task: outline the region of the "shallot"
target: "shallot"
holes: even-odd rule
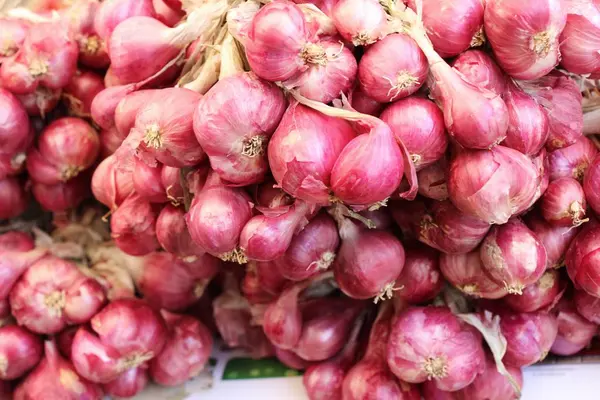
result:
[[[566,227],[556,226],[549,223],[539,215],[535,213],[529,213],[526,217],[526,224],[536,235],[546,250],[547,256],[547,268],[559,268],[564,266],[564,260],[565,254],[569,246],[579,231],[579,228],[570,226]]]
[[[510,294],[504,297],[504,302],[516,312],[532,312],[545,309],[550,306],[554,305],[561,297],[563,293],[563,288],[561,283],[560,274],[555,270],[547,270],[538,281],[525,287],[522,295],[514,294]]]
[[[388,31],[386,14],[383,7],[378,1],[372,0],[341,0],[336,2],[331,11],[331,16],[334,22],[336,28],[342,37],[356,46],[366,46],[374,43],[386,35]]]
[[[587,227],[580,231],[570,245],[565,256],[565,262],[568,274],[577,289],[582,289],[591,295],[600,297],[600,287],[597,282],[600,282],[600,265],[595,259],[600,243],[600,227],[595,225]]]
[[[586,137],[581,137],[572,145],[555,150],[549,153],[548,158],[549,162],[550,180],[554,180],[563,177],[570,177],[582,182],[586,172],[598,152],[598,150],[592,141]]]
[[[593,0],[585,0],[581,1],[572,1],[566,2],[567,12],[568,13],[565,27],[562,31],[560,39],[561,65],[570,72],[578,74],[595,74],[600,72],[600,58],[597,51],[600,45],[600,11],[598,7],[598,3]]]
[[[151,204],[136,194],[132,194],[122,202],[120,206],[114,211],[111,220],[111,235],[118,247],[123,251],[129,254],[139,256],[147,254],[151,252],[159,247],[155,229],[157,212]]]
[[[22,213],[26,210],[28,197],[19,179],[12,177],[7,177],[0,180],[0,219],[7,219],[19,216]]]
[[[569,356],[577,353],[590,344],[597,332],[597,325],[583,317],[578,313],[572,300],[563,298],[557,307],[558,334],[551,348],[551,352],[558,355]]]
[[[13,380],[21,377],[38,364],[42,357],[42,344],[41,339],[24,328],[16,325],[0,326],[0,365],[3,365],[0,369],[0,379],[5,380]]]
[[[502,286],[493,281],[485,272],[479,251],[474,251],[466,254],[456,254],[452,255],[442,254],[440,258],[440,269],[445,278],[454,286],[464,293],[477,298],[492,299],[496,299],[501,298],[507,295],[507,290]]]
[[[600,321],[600,298],[591,295],[586,292],[581,290],[576,290],[573,296],[573,300],[578,313],[589,321],[599,325]]]
[[[560,178],[551,182],[541,198],[541,211],[544,218],[551,224],[562,226],[578,226],[587,221],[585,217],[586,211],[586,198],[583,189],[577,180],[570,178]]]
[[[461,73],[464,78],[473,85],[479,86],[497,94],[501,95],[506,91],[508,84],[505,76],[492,57],[485,52],[480,50],[469,50],[462,53],[452,62],[451,66],[456,70]]]
[[[591,162],[587,171],[585,174],[583,182],[583,189],[585,193],[585,198],[591,207],[596,213],[600,213],[600,193],[598,185],[600,178],[600,157],[596,156]]]

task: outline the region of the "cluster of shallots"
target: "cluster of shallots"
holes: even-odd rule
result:
[[[414,0],[383,2],[376,0],[203,0],[82,0],[68,6],[44,4],[57,12],[14,10],[1,20],[0,55],[0,201],[0,218],[13,218],[27,207],[21,172],[25,164],[35,199],[47,210],[73,212],[90,189],[110,220],[110,240],[94,233],[78,255],[60,253],[55,245],[34,247],[29,238],[13,231],[0,239],[0,317],[8,322],[0,333],[0,378],[18,399],[36,398],[50,386],[63,397],[135,396],[151,380],[166,387],[181,384],[204,371],[215,333],[230,348],[242,348],[254,358],[275,356],[288,367],[304,371],[304,384],[310,399],[511,400],[519,398],[523,383],[521,369],[543,360],[549,353],[569,357],[591,347],[600,323],[600,224],[600,156],[591,133],[600,133],[600,84],[600,7],[594,0]],[[55,217],[55,226],[72,239],[74,227]]]

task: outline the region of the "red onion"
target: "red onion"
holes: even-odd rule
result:
[[[19,175],[25,169],[26,153],[18,153],[16,154],[0,154],[0,179],[11,176]]]
[[[551,182],[541,198],[541,211],[544,218],[551,224],[561,226],[578,226],[587,221],[585,217],[586,211],[586,200],[584,191],[578,181],[572,178],[564,177],[566,178],[560,178]]]
[[[117,164],[116,159],[112,154],[100,163],[94,172],[91,183],[91,189],[94,196],[97,200],[112,210],[116,210],[123,202],[130,195],[134,192],[133,175],[133,171],[129,168],[120,168]]]
[[[276,299],[278,293],[274,294],[262,287],[259,276],[256,270],[256,266],[257,262],[251,261],[246,268],[246,272],[240,285],[241,287],[241,292],[251,306],[265,306],[270,303]],[[262,321],[263,316],[262,315],[257,318]],[[265,264],[271,264],[270,262]],[[259,307],[255,308],[259,310]],[[253,313],[253,319],[255,317]]]
[[[91,104],[96,95],[105,88],[102,78],[96,73],[89,71],[77,71],[69,83],[63,90],[63,98],[67,104],[70,115],[81,117],[87,117],[91,115]]]
[[[174,254],[163,252],[154,252],[127,267],[136,282],[136,286],[149,304],[158,309],[163,308],[170,311],[178,311],[183,310],[199,300],[210,280],[217,274],[221,265],[220,261],[209,255],[199,255],[195,260],[187,261],[177,258]]]
[[[547,252],[547,268],[559,268],[564,266],[564,256],[566,251],[573,239],[577,234],[579,230],[577,227],[562,227],[553,225],[548,223],[540,216],[531,212],[527,217],[527,226],[535,233]]]
[[[503,95],[503,98],[507,107],[509,115],[509,125],[506,138],[502,143],[505,146],[517,150],[526,155],[533,155],[538,154],[541,149],[545,144],[549,134],[549,127],[548,118],[543,108],[533,98],[523,91],[510,80],[506,86],[506,90]]]
[[[127,398],[132,397],[144,390],[148,383],[149,379],[146,369],[138,367],[139,368],[133,368],[126,371],[121,374],[114,380],[103,385],[102,386],[106,395]]]
[[[436,162],[420,170],[417,174],[419,185],[419,194],[423,196],[434,200],[441,201],[447,200],[449,196],[447,184],[447,177],[446,177],[448,169],[446,160],[443,158]]]
[[[19,385],[14,394],[14,400],[21,400],[49,398],[79,399],[100,400],[103,398],[103,393],[99,386],[83,378],[76,372],[71,363],[60,356],[56,347],[55,341],[46,341],[44,345],[45,351],[44,357],[38,365]]]
[[[106,299],[103,289],[95,280],[82,274],[75,264],[53,256],[48,256],[37,261],[25,272],[14,286],[10,294],[10,301],[12,313],[19,324],[34,332],[42,334],[52,334],[61,331],[68,324],[80,324],[89,321],[104,304]]]
[[[97,383],[107,383],[117,378],[123,373],[131,369],[139,367],[144,368],[147,362],[160,353],[166,341],[168,333],[164,320],[159,313],[140,300],[136,299],[119,299],[113,301],[91,319],[91,329],[81,327],[75,336],[72,349],[72,360],[78,373],[85,378]]]
[[[153,0],[152,2],[155,10],[157,14],[157,19],[169,27],[173,27],[187,14],[181,10],[181,7],[178,9],[171,8],[166,1],[162,0]]]
[[[351,331],[357,317],[364,308],[364,304],[347,298],[330,298],[324,300],[321,305],[316,305],[314,310],[304,310],[303,316],[302,331],[298,341],[293,351],[302,358],[308,361],[322,361],[331,358],[343,348]]]
[[[600,45],[600,19],[600,11],[598,7],[598,3],[592,0],[585,1],[573,1],[566,3],[567,11],[567,22],[561,34],[560,39],[561,65],[570,72],[578,74],[583,74],[596,73],[600,71],[599,57],[596,50]]]
[[[456,317],[448,308],[440,307],[414,307],[407,310],[398,315],[393,321],[388,346],[387,356],[388,364],[393,373],[401,379],[410,383],[420,383],[430,379],[435,379],[438,389],[452,391],[459,390],[469,385],[484,368],[485,356],[481,342],[481,337],[472,329]]]
[[[18,19],[1,18],[0,23],[3,28],[2,32],[0,34],[0,43],[2,43],[2,47],[0,47],[0,63],[5,59],[12,56],[21,48],[30,28],[30,24],[26,21]]]
[[[176,207],[169,204],[162,209],[157,219],[156,226],[156,233],[158,241],[162,248],[181,257],[193,257],[203,254],[204,250],[194,243],[189,233],[185,220],[185,210],[180,207]]]
[[[565,261],[569,276],[577,289],[582,289],[594,296],[600,297],[600,286],[596,283],[600,281],[598,277],[600,273],[599,266],[595,258],[599,244],[598,239],[598,235],[600,235],[600,227],[596,226],[589,226],[582,229],[571,243],[565,256]]]
[[[155,11],[153,7],[152,0],[105,0],[99,6],[94,19],[94,29],[101,38],[107,41],[118,24],[127,19],[136,16],[140,16],[155,17]]]
[[[193,317],[163,313],[169,329],[169,334],[165,345],[160,353],[150,362],[149,369],[150,375],[154,381],[161,385],[168,386],[177,386],[198,375],[205,367],[212,352],[213,340],[211,332],[198,320]]]
[[[444,391],[437,388],[435,381],[428,380],[424,382],[421,386],[422,395],[424,400],[464,400],[462,396],[462,391],[458,391],[450,392]]]
[[[208,156],[213,169],[223,181],[232,186],[243,186],[261,181],[268,169],[266,154],[266,148],[269,139],[277,127],[285,110],[286,102],[281,90],[271,83],[262,81],[252,73],[241,73],[218,81],[198,103],[193,119],[196,138]]]
[[[423,84],[427,78],[428,66],[427,61],[423,53],[414,41],[408,36],[404,34],[391,34],[368,47],[361,59],[358,70],[358,77],[362,91],[377,101],[385,103],[406,97],[417,91]]]
[[[22,327],[15,325],[0,327],[0,364],[0,378],[4,380],[13,380],[21,377],[38,364],[42,357],[42,343],[40,338]]]
[[[380,103],[366,95],[365,93],[360,90],[360,86],[356,86],[349,96],[349,98],[352,108],[361,113],[375,116],[379,116],[380,113],[384,106],[384,104]]]
[[[128,86],[133,84],[126,85],[121,82],[116,76],[113,71],[114,70],[110,67],[109,67],[106,72],[105,76],[104,77],[104,83],[106,87],[106,88],[117,87],[123,87]]]
[[[598,151],[598,150],[592,141],[586,137],[581,137],[572,145],[555,150],[549,153],[548,160],[549,158],[550,179],[553,180],[563,177],[572,177],[582,182],[585,173]]]
[[[510,294],[504,297],[504,302],[515,311],[520,312],[533,312],[539,310],[543,310],[555,304],[562,295],[563,291],[559,273],[555,270],[547,270],[538,281],[524,288],[522,295],[514,294]]]
[[[189,211],[186,215],[186,221],[190,235],[194,241],[209,254],[228,260],[240,260],[246,257],[239,257],[239,251],[238,247],[240,235],[244,227],[252,216],[252,205],[248,196],[241,189],[231,188],[223,186],[208,187],[194,197],[194,201]]]
[[[105,68],[110,62],[104,41],[98,36],[94,27],[94,18],[100,6],[100,4],[94,0],[87,0],[89,1],[76,2],[72,4],[70,8],[65,11],[64,15],[74,32],[74,37],[79,46],[79,62],[91,68]]]
[[[404,266],[405,260],[405,252],[401,242],[389,232],[378,230],[368,230],[360,228],[351,220],[342,217],[338,222],[340,236],[342,242],[333,265],[333,269],[336,281],[342,291],[350,297],[358,299],[376,298],[375,300],[383,300],[392,298],[395,289],[394,285]]]
[[[580,290],[576,290],[573,297],[574,303],[578,313],[589,321],[599,325],[600,321],[600,298],[591,295],[584,291]]]
[[[329,268],[334,261],[339,243],[339,237],[335,223],[327,214],[321,213],[311,220],[304,229],[293,237],[291,242],[284,255],[275,261],[275,264],[282,275],[286,278],[295,281],[301,281],[309,278]]]
[[[253,274],[256,282],[256,283],[264,293],[270,294],[272,299],[273,299],[280,295],[285,287],[287,287],[289,282],[286,278],[282,276],[276,268],[273,262],[265,262],[249,261],[247,265],[245,278]]]
[[[600,214],[600,192],[598,189],[598,182],[600,178],[600,157],[596,156],[592,161],[585,175],[583,182],[583,187],[585,194],[585,200],[587,200],[591,208],[598,214]]]
[[[434,0],[422,0],[422,17],[424,26],[436,52],[445,58],[455,56],[472,47],[480,46],[484,43],[483,26],[484,3],[478,0],[466,0],[458,2],[449,0],[438,1]],[[413,10],[417,10],[417,0],[410,0],[406,2]]]
[[[381,120],[388,124],[395,136],[404,143],[417,170],[418,171],[440,159],[444,154],[448,145],[448,138],[446,133],[441,110],[432,102],[424,98],[410,97],[395,102],[386,108],[381,114]]]
[[[168,201],[166,191],[161,178],[163,166],[161,163],[154,166],[149,165],[142,160],[136,157],[134,160],[133,179],[133,183],[136,193],[148,201],[155,203],[164,203]]]
[[[56,335],[56,343],[59,351],[61,355],[68,359],[72,358],[71,357],[71,352],[72,344],[74,337],[76,333],[79,328],[78,326],[71,326],[62,331],[60,334]]]
[[[156,236],[155,229],[157,214],[150,203],[139,196],[134,194],[129,197],[122,202],[118,209],[113,212],[111,219],[111,235],[116,244],[120,249],[128,254],[140,256],[148,254],[158,248],[159,246]]]
[[[356,134],[348,122],[340,118],[329,117],[308,107],[293,102],[288,108],[269,143],[268,152],[269,164],[274,177],[277,182],[286,192],[299,199],[314,203],[327,204],[329,199],[331,172],[341,152]]]
[[[484,370],[481,374],[477,376],[473,383],[462,390],[461,394],[465,400],[502,400],[517,399],[521,396],[515,392],[515,389],[507,378],[498,371],[496,363],[492,357],[488,354],[486,361]],[[505,367],[507,371],[517,383],[519,387],[523,387],[523,375],[520,368],[509,365]]]
[[[44,117],[56,107],[60,101],[62,94],[61,89],[53,89],[55,90],[48,89],[42,86],[38,86],[34,92],[17,96],[27,111],[30,116],[39,116]]]
[[[277,185],[273,178],[268,177],[265,181],[256,187],[254,198],[257,206],[268,208],[274,208],[276,209],[283,206],[291,205],[294,201],[292,197],[287,194],[281,189]]]
[[[25,252],[34,249],[35,245],[29,234],[24,232],[16,231],[9,231],[0,235],[0,251],[13,250],[21,252]]]
[[[119,148],[123,141],[120,135],[114,126],[106,130],[101,130],[99,134],[100,146],[100,159],[104,159],[113,154]]]
[[[451,64],[454,69],[461,73],[464,78],[472,84],[486,89],[496,94],[501,95],[505,92],[507,85],[506,79],[503,72],[489,55],[483,51],[479,50],[469,50],[460,54]]]
[[[104,129],[111,129],[115,124],[115,110],[120,101],[135,90],[135,86],[131,84],[129,85],[107,87],[95,96],[91,104],[91,115],[95,123]],[[125,135],[121,135],[123,139],[129,132],[128,130]]]
[[[33,149],[29,152],[27,166],[29,174],[34,181],[49,185],[65,182],[77,176],[82,171],[86,170],[95,162],[100,150],[100,142],[97,132],[86,122],[81,118],[65,117],[54,121],[45,128],[37,140],[37,149]]]
[[[21,48],[14,57],[4,60],[0,68],[0,79],[3,83],[3,87],[16,94],[25,94],[33,92],[40,84],[50,89],[59,89],[67,85],[75,72],[78,53],[78,48],[77,44],[70,34],[68,25],[60,22],[41,22],[32,26]]]
[[[578,84],[568,77],[556,72],[541,78],[535,81],[520,83],[521,87],[536,99],[545,109],[548,118],[549,128],[549,135],[546,146],[550,151],[571,145],[581,138],[583,129],[582,96]],[[543,0],[555,2],[558,0]]]
[[[465,254],[456,254],[452,255],[442,254],[440,258],[440,269],[445,278],[454,286],[462,292],[466,294],[477,298],[492,299],[497,299],[506,296],[507,291],[504,287],[497,284],[486,274],[481,260],[479,251],[475,251]]]
[[[301,336],[303,324],[301,311],[298,306],[299,297],[301,292],[308,287],[308,283],[298,283],[284,290],[281,294],[275,301],[268,305],[265,311],[262,324],[265,334],[274,345],[283,350],[294,350]]]
[[[290,368],[298,370],[303,370],[312,364],[302,359],[291,350],[285,350],[275,347],[275,354],[277,358],[281,363]]]
[[[427,57],[430,68],[430,79],[429,86],[433,95],[442,108],[446,127],[450,135],[463,147],[479,149],[488,149],[501,142],[506,135],[508,124],[508,114],[506,106],[499,95],[471,83],[459,73],[451,68],[433,49],[431,43],[427,39],[425,30],[416,26],[409,32]]]
[[[25,151],[31,142],[33,133],[30,129],[29,118],[25,109],[18,99],[12,93],[0,87],[0,149],[0,153],[4,154],[13,155],[19,152]]]
[[[128,135],[135,124],[135,120],[138,113],[148,102],[158,97],[162,93],[160,90],[152,89],[145,90],[132,91],[127,93],[115,103],[114,116],[114,123],[119,133],[124,137]]]
[[[556,318],[552,315],[545,312],[539,312],[532,313],[502,313],[500,320],[500,326],[502,335],[507,339],[507,349],[502,361],[507,365],[519,367],[528,366],[544,359],[548,353],[557,335],[558,325]]]
[[[412,304],[424,303],[433,299],[439,294],[444,284],[443,279],[440,273],[439,262],[439,254],[434,250],[425,246],[414,246],[406,249],[406,257],[404,267],[395,284],[395,288],[402,288],[397,292],[396,296]]]
[[[558,355],[567,356],[574,355],[589,345],[597,332],[597,325],[581,316],[577,311],[573,302],[563,297],[557,308],[558,334],[551,348],[551,352]]]
[[[448,182],[450,198],[459,210],[469,215],[476,217],[486,222],[500,224],[506,223],[512,215],[518,214],[529,208],[538,188],[540,178],[537,169],[528,157],[517,151],[503,146],[497,146],[490,150],[470,151],[461,152],[451,161]]]
[[[7,219],[17,217],[26,210],[28,203],[28,197],[23,189],[22,185],[18,179],[13,177],[7,177],[0,180],[0,219]]]
[[[502,0],[486,4],[484,22],[486,34],[501,67],[510,75],[519,79],[534,79],[542,77],[552,70],[560,61],[559,36],[566,23],[566,10],[559,0],[544,0],[539,2],[524,4],[515,0]]]
[[[339,0],[335,4],[332,10],[331,16],[339,33],[346,41],[351,42],[356,46],[366,46],[375,42],[386,35],[388,31],[386,14],[383,8],[377,1],[371,0]]]
[[[48,185],[34,181],[32,187],[32,192],[35,198],[45,210],[56,212],[66,210],[77,206],[89,195],[90,185],[88,175],[80,175],[66,182],[53,185]]]

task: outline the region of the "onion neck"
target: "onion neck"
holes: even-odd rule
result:
[[[201,37],[210,37],[218,27],[221,19],[227,10],[228,6],[227,2],[221,1],[212,1],[201,5],[190,13],[185,22],[175,27],[168,30],[168,39],[171,44],[181,49],[185,48],[191,42]]]

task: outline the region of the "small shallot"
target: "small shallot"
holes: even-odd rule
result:
[[[501,95],[505,92],[507,85],[506,79],[504,74],[491,56],[486,52],[479,50],[468,50],[458,56],[451,64],[454,69],[461,73],[464,78],[470,83],[484,88],[497,94]]]
[[[570,1],[566,3],[568,16],[566,24],[561,34],[560,39],[561,65],[570,72],[577,74],[587,74],[600,72],[600,57],[596,51],[600,46],[600,10],[596,1],[592,0],[584,0],[582,1]]]
[[[576,290],[573,297],[574,303],[578,313],[589,321],[595,324],[600,324],[600,298],[591,295],[586,292],[581,290]]]
[[[496,299],[501,298],[507,295],[507,291],[503,286],[499,285],[495,282],[485,273],[480,256],[479,251],[475,251],[465,254],[456,254],[452,255],[442,254],[440,258],[440,269],[445,278],[454,286],[462,292],[466,294],[477,298],[492,299]]]
[[[573,301],[563,298],[557,307],[558,334],[551,348],[551,352],[558,355],[569,356],[577,353],[589,345],[597,332],[597,325],[581,316],[576,309]]]
[[[571,177],[576,179],[582,183],[586,172],[598,152],[598,150],[592,141],[586,137],[581,137],[572,145],[555,150],[549,153],[548,157],[549,165],[550,180],[554,180],[563,177]]]
[[[97,200],[112,210],[117,209],[129,195],[133,193],[134,188],[131,169],[123,168],[118,167],[116,159],[112,154],[100,163],[94,172],[91,183],[91,189],[94,196]]]
[[[600,156],[596,156],[592,161],[585,175],[583,182],[583,187],[585,194],[585,198],[591,207],[596,213],[600,213],[600,190],[598,184],[600,181]]]
[[[40,337],[17,325],[0,326],[0,379],[5,380],[11,380],[19,378],[38,364],[42,357],[42,343]]]
[[[526,224],[536,235],[546,250],[547,254],[547,268],[559,268],[564,266],[564,260],[565,254],[569,246],[579,231],[579,228],[570,226],[566,227],[556,226],[549,223],[539,215],[535,213],[529,213],[526,218]]]
[[[0,219],[7,219],[19,216],[22,213],[26,210],[28,203],[27,195],[19,179],[12,177],[7,177],[0,180]]]
[[[185,220],[185,210],[181,207],[176,207],[171,204],[167,204],[161,211],[156,222],[156,233],[157,239],[163,249],[184,258],[198,256],[204,253],[204,250],[193,241],[187,227]]]
[[[573,178],[560,178],[551,182],[541,198],[541,209],[542,215],[550,224],[561,226],[578,226],[587,221],[585,217],[586,211],[586,198],[583,189],[578,181]]]
[[[336,2],[332,10],[331,16],[334,22],[336,28],[342,37],[356,46],[366,46],[375,42],[384,37],[388,30],[386,13],[383,7],[378,1],[372,0],[341,0]]]
[[[591,295],[600,297],[600,285],[597,283],[600,282],[600,264],[596,260],[600,243],[600,227],[596,226],[589,226],[580,231],[570,245],[565,256],[565,262],[569,276],[577,289],[582,289]]]
[[[522,295],[514,294],[510,294],[504,297],[504,302],[516,312],[532,312],[546,308],[556,303],[563,293],[559,271],[553,270],[547,270],[538,281],[525,287]]]
[[[440,256],[438,252],[426,246],[412,246],[406,249],[406,257],[404,267],[394,286],[401,289],[397,291],[396,296],[412,304],[417,304],[429,301],[436,297],[442,289],[444,283],[443,278],[440,272]]]
[[[140,256],[151,252],[159,247],[155,229],[157,213],[151,204],[135,193],[123,201],[111,217],[111,235],[116,244],[120,249],[128,254]]]

